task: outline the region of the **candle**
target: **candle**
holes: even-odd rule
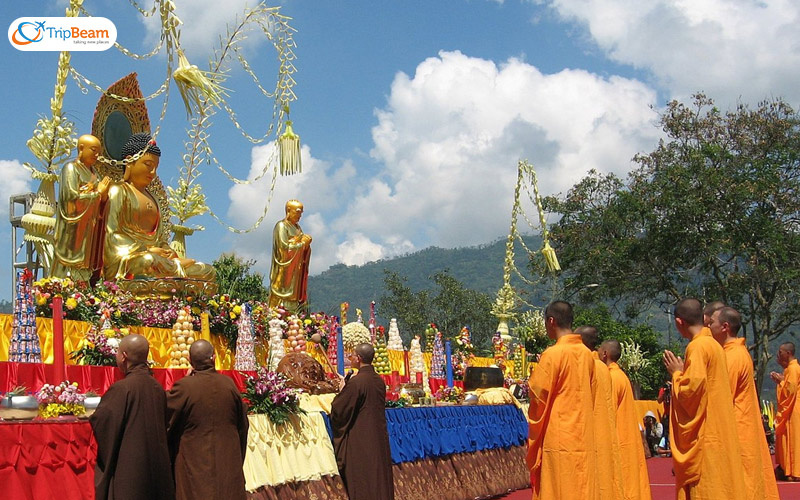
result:
[[[453,371],[451,349],[451,345],[449,340],[445,342],[445,350],[446,372],[447,387],[453,387]]]
[[[342,328],[340,324],[337,328],[337,370],[340,375],[344,376],[344,350],[343,343]]]

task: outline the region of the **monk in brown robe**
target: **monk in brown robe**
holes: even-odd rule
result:
[[[580,326],[574,332],[580,335],[583,343],[592,353],[595,368],[593,381],[594,403],[594,409],[592,421],[594,426],[597,467],[598,500],[623,499],[623,477],[620,459],[620,449],[616,426],[616,406],[613,402],[612,382],[609,369],[604,362],[599,359],[598,354],[595,350],[598,342],[598,333],[596,328],[592,326]]]
[[[790,481],[800,481],[800,408],[798,404],[798,392],[800,388],[800,366],[795,356],[795,345],[788,341],[779,347],[777,358],[778,364],[784,368],[783,375],[772,371],[770,376],[777,385],[777,396],[778,410],[775,421],[776,459],[779,467],[776,472],[780,477]]]
[[[667,349],[664,353],[664,364],[672,380],[670,427],[670,440],[678,500],[689,499],[720,499],[739,500],[745,498],[745,491],[742,465],[725,354],[722,348],[713,338],[709,329],[704,326],[703,307],[697,299],[688,298],[679,301],[674,310],[676,329],[690,341],[685,350],[685,362]]]
[[[591,353],[583,344],[580,336],[572,332],[573,313],[571,305],[563,301],[554,301],[545,308],[545,326],[549,337],[557,343],[544,351],[529,380],[530,402],[528,413],[529,430],[527,464],[531,474],[531,483],[534,499],[595,499],[598,495],[593,416],[595,364]]]
[[[147,363],[149,345],[145,337],[132,333],[121,340],[116,357],[117,365],[126,378],[111,385],[90,419],[97,444],[97,462],[95,470],[95,500],[171,500],[175,497],[166,430],[166,395],[163,389],[151,375]]]
[[[724,307],[713,312],[709,327],[715,340],[722,345],[725,352],[730,385],[734,403],[734,409],[743,467],[746,498],[754,500],[779,500],[779,496],[771,459],[765,434],[763,429],[761,411],[754,381],[753,361],[745,344],[745,338],[737,337],[741,324],[741,315],[734,308]]]
[[[207,340],[197,340],[190,349],[191,374],[177,381],[167,395],[167,402],[169,418],[168,437],[171,455],[173,459],[177,500],[244,500],[246,496],[243,463],[247,447],[247,434],[249,426],[246,407],[235,384],[230,378],[216,372],[214,348]]]
[[[374,357],[374,348],[368,344],[361,344],[355,347],[355,353],[351,358],[351,365],[358,369],[358,373],[347,381],[341,391],[332,401],[330,418],[334,439],[334,449],[339,470],[350,500],[394,500],[394,491],[391,458],[385,413],[385,399],[386,387],[382,378],[376,374],[371,363]]]
[[[621,346],[618,340],[613,339],[603,342],[598,353],[601,360],[608,366],[612,388],[612,399],[616,413],[616,431],[620,448],[620,460],[623,477],[623,497],[627,500],[649,500],[651,496],[649,477],[641,432],[639,430],[639,418],[636,413],[632,387],[630,380],[617,363],[621,356]]]

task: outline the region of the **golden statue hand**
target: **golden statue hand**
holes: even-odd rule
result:
[[[106,176],[97,184],[96,191],[101,195],[101,199],[105,201],[108,197],[108,191],[110,186],[112,182],[111,177]]]

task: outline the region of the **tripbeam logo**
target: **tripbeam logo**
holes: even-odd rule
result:
[[[100,17],[44,17],[40,18],[22,17],[12,22],[8,29],[8,38],[11,45],[20,51],[103,51],[113,46],[116,40],[117,34],[116,26],[109,19]]]

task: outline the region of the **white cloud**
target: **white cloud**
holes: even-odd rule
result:
[[[322,214],[334,211],[346,200],[347,188],[355,174],[355,168],[350,162],[346,162],[334,171],[329,163],[312,157],[308,144],[301,149],[302,173],[290,176],[277,176],[271,202],[268,198],[272,181],[272,166],[266,175],[254,183],[245,185],[235,185],[227,191],[231,202],[228,213],[232,225],[241,228],[252,227],[268,203],[269,210],[261,225],[254,231],[236,238],[235,251],[238,255],[257,260],[255,269],[268,275],[271,261],[272,231],[276,222],[285,216],[284,205],[289,199],[299,199],[304,205],[304,214],[300,222],[303,231],[313,237],[312,246],[311,274],[323,271],[336,262],[336,236],[326,224]],[[274,141],[266,145],[254,147],[251,154],[251,166],[248,179],[252,180],[262,171],[265,165],[273,165],[277,158]]]
[[[450,247],[483,243],[504,235],[508,229],[518,159],[529,159],[537,169],[543,193],[565,191],[591,168],[606,172],[626,173],[631,167],[630,158],[639,151],[651,148],[658,133],[650,106],[655,103],[655,93],[640,82],[618,77],[605,79],[578,69],[545,76],[537,68],[513,58],[499,66],[491,61],[469,57],[458,52],[444,52],[421,63],[412,78],[400,72],[394,80],[386,108],[377,111],[378,125],[373,128],[374,148],[370,154],[385,165],[385,174],[372,180],[364,194],[355,198],[344,215],[333,224],[370,236],[373,241],[381,242],[399,238],[413,241],[416,247],[435,245]]]
[[[648,2],[629,0],[548,0],[549,4],[562,16],[586,26],[592,39],[613,60],[649,70],[671,97],[684,99],[693,92],[702,91],[721,102],[732,103],[739,99],[752,103],[771,96],[785,97],[795,104],[800,97],[800,91],[796,84],[800,75],[800,3],[792,0],[743,1],[739,0],[659,0]]]
[[[19,160],[0,160],[0,178],[4,180],[0,185],[0,215],[7,223],[10,196],[17,194],[23,194],[31,191],[31,179],[29,171],[24,168]]]
[[[481,244],[507,234],[519,159],[529,159],[536,167],[543,194],[566,191],[590,169],[623,174],[630,170],[634,153],[651,150],[659,134],[651,107],[656,101],[655,93],[639,81],[616,77],[604,78],[579,70],[566,70],[550,76],[515,58],[500,64],[454,52],[443,52],[420,63],[413,76],[397,73],[386,106],[376,111],[378,123],[373,129],[374,147],[370,154],[382,168],[378,171],[359,170],[350,162],[336,165],[313,158],[307,145],[303,147],[303,174],[278,178],[270,212],[259,230],[237,240],[236,252],[259,261],[259,269],[268,273],[274,222],[282,218],[284,201],[299,196],[306,206],[301,226],[313,237],[312,272],[318,272],[337,262],[356,265],[405,253],[431,245],[451,247]],[[270,178],[250,185],[231,187],[229,216],[236,225],[246,227],[256,220],[267,200]],[[254,177],[273,150],[273,144],[253,148],[250,178]],[[535,209],[528,207],[528,216],[536,221]]]

